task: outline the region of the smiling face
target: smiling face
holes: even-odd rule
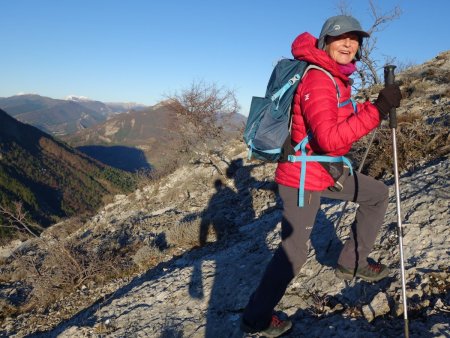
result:
[[[325,50],[330,57],[338,63],[344,65],[350,63],[354,59],[359,47],[359,36],[355,33],[350,32],[337,36],[327,36]]]

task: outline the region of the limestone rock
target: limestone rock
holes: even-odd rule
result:
[[[379,292],[374,298],[369,305],[367,305],[363,306],[362,311],[364,315],[365,318],[370,322],[377,317],[384,315],[390,312],[390,308],[386,294],[382,292]]]

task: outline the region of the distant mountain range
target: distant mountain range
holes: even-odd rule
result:
[[[113,167],[132,172],[142,169],[149,169],[163,166],[176,160],[178,156],[177,149],[180,144],[180,127],[184,122],[162,102],[153,106],[148,106],[132,103],[106,103],[81,97],[70,96],[63,100],[50,98],[32,94],[25,94],[0,99],[0,108],[18,120],[31,125],[66,142],[91,157]],[[246,119],[244,115],[236,114],[230,119],[224,120],[219,117],[219,123],[223,125],[225,133],[231,137],[239,136]]]
[[[130,174],[107,166],[70,147],[57,139],[32,126],[19,122],[4,111],[0,109],[0,203],[2,207],[10,208],[14,202],[21,202],[25,210],[33,220],[44,226],[55,222],[64,217],[89,213],[95,210],[104,203],[104,199],[107,195],[126,192],[135,188],[135,180]],[[0,213],[0,224],[5,222]]]
[[[163,106],[158,105],[142,111],[132,111],[126,114],[119,114],[102,123],[63,137],[64,141],[83,152],[103,162],[118,168],[130,171],[135,171],[139,169],[147,169],[160,164],[168,155],[169,150],[175,147],[179,140],[176,125],[181,122],[174,113]]]
[[[125,114],[119,114],[102,123],[63,137],[63,140],[86,154],[114,167],[133,172],[140,169],[159,168],[177,160],[180,155],[178,151],[181,143],[180,127],[185,121],[174,113],[164,102],[140,111],[131,111]],[[219,119],[219,123],[223,123],[225,133],[231,137],[238,137],[246,119],[243,115],[235,114],[231,119],[227,119],[226,124],[223,119]]]
[[[34,126],[47,133],[57,136],[69,134],[92,126],[105,121],[112,116],[132,110],[139,110],[147,108],[144,105],[131,103],[106,103],[81,97],[69,96],[64,100],[51,98],[33,94],[25,94],[4,98],[0,98],[0,108],[20,121]]]

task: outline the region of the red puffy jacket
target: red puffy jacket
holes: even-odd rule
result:
[[[371,102],[358,103],[356,113],[351,103],[338,109],[337,91],[334,83],[323,71],[312,69],[307,72],[294,94],[292,126],[291,133],[292,140],[296,143],[300,142],[306,135],[308,131],[312,133],[312,139],[308,148],[310,152],[332,156],[341,156],[348,153],[353,143],[368,133],[380,124],[378,109]],[[303,33],[296,38],[292,45],[292,54],[296,59],[303,60],[321,67],[332,74],[339,88],[340,94],[340,103],[348,100],[351,95],[351,86],[348,76],[341,73],[337,63],[327,55],[325,51],[316,48],[317,39],[308,33]],[[334,185],[333,179],[323,167],[318,162],[308,162],[306,166],[305,190],[319,191]],[[275,181],[279,184],[298,188],[301,168],[300,162],[284,162],[278,164],[275,175]]]

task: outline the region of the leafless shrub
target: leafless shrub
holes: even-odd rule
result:
[[[93,331],[96,335],[100,337],[104,337],[112,333],[116,330],[116,328],[112,322],[109,319],[104,322],[97,323],[94,327]]]
[[[435,64],[431,64],[424,67],[415,67],[410,69],[406,69],[399,77],[402,89],[403,97],[404,99],[411,98],[424,98],[433,100],[438,98],[449,97],[450,91],[449,86],[445,86],[450,82],[450,72],[442,68]]]
[[[36,307],[46,307],[61,296],[78,288],[85,283],[96,280],[107,271],[115,270],[115,264],[107,259],[98,256],[94,253],[85,251],[81,247],[70,241],[66,241],[54,238],[45,240],[38,239],[34,246],[23,252],[17,253],[14,262],[14,276],[19,279],[23,280],[33,288],[29,299],[24,309],[28,309]]]
[[[169,244],[179,247],[186,248],[191,248],[199,245],[200,227],[200,223],[199,219],[196,219],[192,221],[181,222],[169,228],[167,232],[167,239]]]
[[[450,71],[448,70],[447,70],[440,73],[437,78],[439,83],[445,84],[449,84],[450,82]]]
[[[6,300],[4,299],[0,299],[0,319],[1,319],[17,315],[20,311],[18,307],[11,304]]]
[[[450,86],[448,87],[442,92],[441,96],[443,97],[450,98]]]
[[[312,306],[308,309],[311,313],[313,315],[316,317],[320,317],[325,314],[328,307],[329,298],[330,297],[324,294],[320,294],[319,291],[315,290],[311,291],[310,290],[306,290],[307,294],[307,296],[311,301],[312,299]]]
[[[446,84],[450,83],[450,71],[441,69],[436,67],[426,75],[426,79],[432,81],[436,82],[438,84]]]
[[[137,184],[138,188],[141,188],[149,185],[156,181],[158,178],[156,174],[156,170],[139,170],[135,174],[137,178]]]
[[[450,281],[449,276],[450,276],[449,272],[441,271],[443,272],[436,272],[430,273],[429,283],[430,287],[432,293],[437,294],[447,294],[450,289]]]
[[[432,81],[438,84],[446,84],[450,83],[450,71],[443,69],[440,68],[436,66],[437,67],[429,67],[424,70],[423,71],[420,75],[420,78],[424,81]]]
[[[396,131],[399,170],[413,169],[425,161],[430,161],[448,155],[450,151],[448,128],[445,124],[435,123],[426,123],[420,115],[407,113],[398,116],[398,125]],[[392,131],[387,124],[383,124],[377,131],[376,137],[365,162],[365,168],[363,172],[377,178],[382,176],[387,173],[392,173],[393,164]],[[369,137],[365,137],[356,143],[354,149],[351,154],[355,162],[359,162],[362,156],[363,151],[367,148]]]
[[[221,87],[214,83],[210,84],[201,81],[199,82],[193,82],[190,87],[172,95],[167,95],[166,105],[182,118],[183,124],[176,127],[180,130],[183,143],[181,150],[183,152],[187,152],[202,145],[207,141],[220,140],[224,134],[223,126],[225,122],[240,110],[239,105],[234,90]]]
[[[74,233],[84,225],[88,217],[84,215],[80,216],[75,216],[65,220],[63,222],[55,224],[45,230],[41,236],[57,238],[59,240],[67,238]]]
[[[5,300],[10,312],[21,313],[39,309],[44,310],[50,306],[57,300],[75,291],[83,285],[88,285],[92,282],[99,285],[113,278],[127,275],[132,268],[131,264],[126,264],[126,260],[121,257],[120,252],[99,247],[95,248],[85,245],[81,241],[74,239],[68,239],[60,234],[46,232],[44,237],[30,239],[17,249],[11,257],[5,261],[2,267],[1,282],[6,283],[17,283],[25,285],[28,290],[27,295],[19,305],[14,305]]]
[[[1,227],[6,228],[10,228],[20,232],[26,232],[33,237],[37,237],[39,232],[43,230],[38,224],[32,224],[28,221],[27,212],[24,210],[22,202],[18,201],[12,203],[14,204],[10,207],[4,205],[0,205],[0,215],[6,222],[6,224],[0,224]]]
[[[409,61],[397,60],[395,66],[396,64],[396,72],[401,73],[403,73],[407,71],[413,67],[416,66],[416,63],[412,61]]]

